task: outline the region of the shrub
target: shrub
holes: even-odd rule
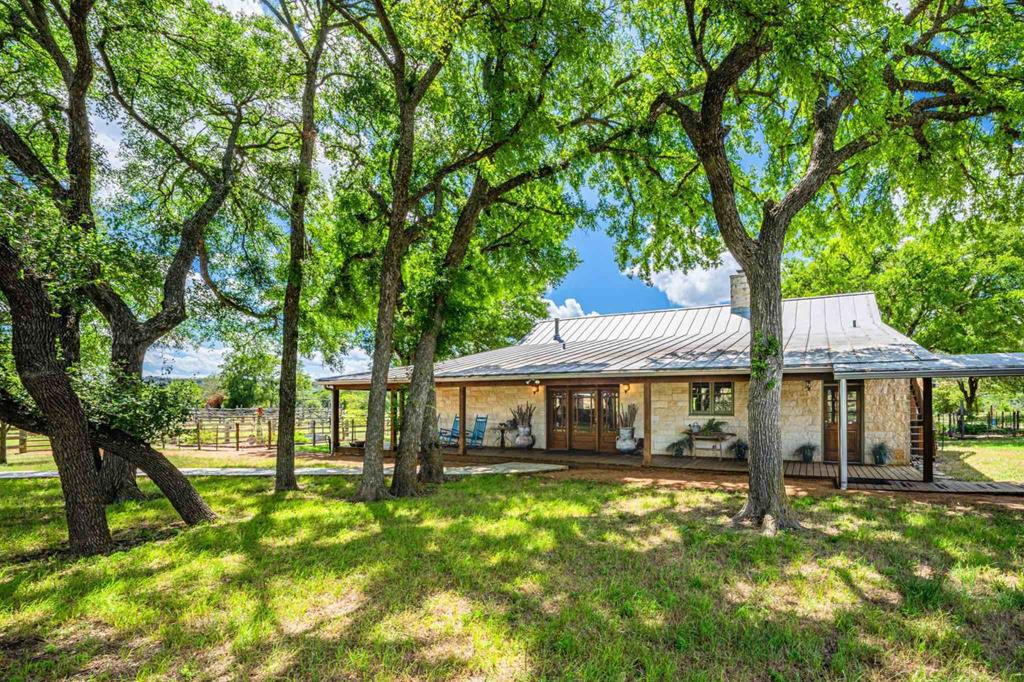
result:
[[[714,418],[710,418],[700,427],[699,432],[704,434],[717,433],[721,433],[723,430],[726,423],[723,420],[719,420]]]
[[[673,442],[666,447],[675,456],[680,457],[685,456],[687,452],[692,452],[693,448],[693,435],[689,432],[684,432],[678,440]]]
[[[877,465],[884,465],[889,463],[892,459],[891,451],[886,443],[878,443],[873,446],[871,451],[874,463]]]
[[[732,453],[737,460],[746,461],[749,453],[749,445],[745,440],[737,438],[728,447],[728,451]]]
[[[805,463],[810,463],[812,462],[817,449],[817,445],[812,443],[805,443],[795,449],[794,454],[800,458]]]

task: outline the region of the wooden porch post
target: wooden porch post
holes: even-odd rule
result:
[[[339,437],[340,407],[339,392],[338,388],[333,387],[331,397],[331,445],[332,453],[338,452],[339,448]]]
[[[839,486],[841,490],[846,490],[848,486],[848,435],[847,412],[848,408],[847,399],[847,381],[844,377],[839,380],[839,392],[840,396],[839,413]]]
[[[459,386],[459,408],[458,454],[465,455],[467,445],[466,438],[466,386]]]
[[[923,427],[923,481],[927,483],[933,482],[933,467],[935,446],[934,441],[933,408],[933,381],[932,377],[925,377],[923,381],[922,409]]]
[[[390,395],[390,447],[393,453],[397,450],[397,391],[391,390]]]
[[[653,442],[651,384],[650,380],[645,380],[643,384],[644,433],[643,456],[642,462],[644,466],[650,466],[652,459],[652,454]]]

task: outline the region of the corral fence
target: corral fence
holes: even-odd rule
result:
[[[993,408],[986,412],[972,415],[961,412],[935,414],[935,426],[942,436],[950,438],[966,438],[980,436],[987,437],[1008,436],[1015,437],[1024,433],[1024,416],[1020,410],[1006,410],[998,411]]]
[[[193,411],[176,436],[163,439],[158,445],[162,447],[194,448],[202,450],[241,450],[245,448],[271,448],[277,445],[278,408],[204,408]],[[297,407],[295,423],[295,443],[300,446],[329,446],[331,438],[331,416],[329,407]],[[5,453],[35,453],[48,452],[52,449],[48,437],[13,428],[0,422],[0,443]],[[340,410],[338,428],[340,444],[365,440],[365,415]],[[385,433],[390,431],[391,414],[386,416]]]
[[[11,453],[18,453],[23,454],[41,452],[49,452],[51,448],[50,442],[48,437],[15,428],[5,423],[0,422],[0,455]],[[1,455],[0,461],[4,459]]]
[[[223,449],[264,448],[274,447],[277,442],[278,420],[278,408],[205,408],[194,411],[177,436],[168,440],[168,444],[175,447],[194,447],[198,449]],[[331,434],[331,422],[330,409],[325,407],[300,407],[296,409],[295,428],[295,441],[297,445],[329,445]],[[348,420],[339,419],[339,431],[342,438],[349,437]]]

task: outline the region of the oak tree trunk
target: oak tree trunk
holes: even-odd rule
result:
[[[17,254],[4,239],[0,238],[0,287],[9,305],[11,322],[11,343],[16,369],[23,385],[49,424],[51,445],[64,496],[70,546],[76,553],[93,554],[110,550],[112,542],[99,489],[86,414],[70,382],[63,357],[65,347],[72,360],[77,357],[77,318],[73,315],[57,314],[42,283],[23,268]]]
[[[217,516],[181,471],[160,452],[147,443],[136,438],[130,434],[120,431],[101,427],[93,430],[92,442],[105,450],[108,458],[115,452],[118,459],[142,470],[167,498],[185,523],[191,525],[214,520]]]
[[[191,525],[215,519],[215,515],[183,474],[160,452],[147,443],[126,432],[103,425],[90,425],[90,436],[93,452],[100,448],[109,453],[116,453],[119,458],[144,471],[167,498],[185,522]],[[50,436],[50,426],[38,411],[34,411],[6,392],[0,390],[0,418],[12,425],[23,430]]]
[[[391,493],[396,496],[407,496],[414,495],[418,492],[416,469],[424,423],[433,383],[433,364],[441,321],[440,311],[436,308],[430,312],[420,336],[415,353],[415,359],[406,402],[399,449],[396,456],[394,473],[391,486]]]
[[[433,377],[433,370],[431,366],[429,394],[427,406],[424,412],[420,439],[419,456],[420,466],[418,480],[422,483],[444,483],[444,478],[443,450],[440,446],[438,428],[436,406],[436,388]]]
[[[750,292],[751,376],[748,395],[749,467],[748,497],[744,508],[735,518],[736,522],[748,521],[763,526],[770,531],[780,528],[798,528],[799,524],[787,498],[783,478],[783,454],[781,450],[781,413],[780,404],[783,369],[783,344],[780,260],[771,249],[761,248],[756,251],[746,270]]]
[[[137,468],[129,462],[110,452],[104,452],[100,460],[99,473],[100,491],[106,505],[131,500],[144,500],[145,496],[137,485]],[[148,344],[129,341],[132,335],[125,330],[118,329],[115,323],[111,326],[114,339],[111,353],[112,367],[128,376],[142,380],[144,357]]]
[[[966,410],[969,415],[975,415],[977,408],[977,401],[979,385],[979,377],[968,377],[966,383],[962,380],[957,380],[958,387],[964,400],[964,405]]]
[[[134,500],[143,500],[147,498],[138,487],[136,477],[136,467],[120,456],[106,452],[99,456],[99,481],[100,491],[105,503],[111,504]]]
[[[8,463],[7,456],[7,439],[10,428],[8,424],[0,422],[0,465],[5,465]]]
[[[394,324],[399,288],[401,260],[405,250],[402,234],[393,229],[390,233],[383,257],[374,350],[372,363],[362,475],[355,497],[356,501],[372,501],[385,498],[389,495],[384,479],[383,442],[384,436],[387,384],[393,349]]]

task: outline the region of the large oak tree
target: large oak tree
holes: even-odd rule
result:
[[[140,374],[146,349],[185,320],[188,285],[204,233],[217,219],[245,171],[245,160],[269,144],[264,118],[276,78],[273,63],[248,40],[245,29],[203,3],[70,2],[66,4],[15,0],[0,4],[0,99],[0,155],[5,210],[0,235],[0,287],[11,313],[10,339],[18,381],[32,399],[29,404],[7,391],[0,398],[5,421],[49,435],[64,492],[72,548],[82,552],[102,551],[111,545],[103,505],[133,483],[132,467],[143,468],[189,524],[212,518],[214,514],[179,471],[126,423],[91,419],[74,384],[87,379],[76,369],[80,359],[80,319],[92,307],[107,323],[110,347],[109,386],[120,393],[145,393]],[[124,131],[125,173],[119,173],[95,143],[97,111]],[[107,454],[96,467],[96,452],[101,447]]]
[[[748,413],[751,451],[748,501],[736,520],[765,524],[767,529],[799,526],[783,488],[780,430],[780,395],[782,372],[781,264],[787,238],[803,215],[821,217],[845,202],[856,202],[867,178],[885,169],[909,192],[956,191],[961,163],[984,152],[997,165],[1018,135],[1021,20],[1013,3],[919,0],[904,11],[879,1],[801,2],[683,2],[676,4],[640,0],[626,4],[626,13],[647,92],[637,100],[638,115],[655,114],[658,122],[615,159],[606,186],[621,197],[640,198],[643,209],[616,222],[612,230],[620,239],[620,258],[645,277],[662,268],[689,267],[713,261],[722,243],[742,266],[750,283],[751,377]]]

